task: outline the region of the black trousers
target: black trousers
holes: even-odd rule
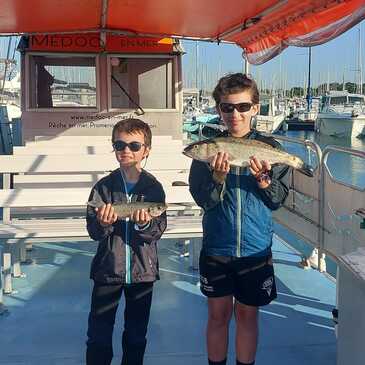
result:
[[[146,336],[150,313],[152,299],[153,283],[142,283],[127,285],[100,285],[95,282],[92,294],[91,308],[88,320],[86,363],[88,365],[110,365],[113,357],[112,338],[116,314],[119,302],[123,292],[125,293],[124,328],[122,339],[122,346],[123,350],[122,365],[142,365],[146,344]]]

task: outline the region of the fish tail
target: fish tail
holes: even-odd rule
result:
[[[298,171],[307,176],[312,177],[314,176],[314,171],[313,167],[307,164],[303,163],[303,164],[298,170]]]

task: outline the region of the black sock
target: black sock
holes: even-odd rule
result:
[[[236,361],[236,365],[254,365],[255,363],[255,361],[254,361],[250,363],[243,363],[237,360]]]
[[[221,360],[223,361],[217,361],[219,362],[212,361],[208,359],[209,365],[226,365],[226,363],[227,359]]]

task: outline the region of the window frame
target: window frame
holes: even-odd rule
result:
[[[172,55],[158,54],[130,54],[112,53],[107,54],[107,106],[109,112],[118,112],[122,113],[134,111],[136,108],[112,108],[111,82],[111,73],[112,69],[111,62],[111,58],[117,57],[118,58],[144,58],[149,59],[153,58],[160,59],[169,59],[171,62],[171,100],[175,107],[171,108],[166,108],[162,109],[156,108],[144,108],[142,107],[145,112],[152,112],[165,113],[178,112],[178,99],[177,101],[178,92],[176,88],[177,66],[176,56]]]
[[[27,112],[53,112],[57,113],[62,112],[78,112],[82,113],[87,112],[100,112],[100,67],[100,61],[99,54],[91,53],[61,53],[39,52],[30,52],[25,55],[25,74],[27,77],[25,81],[25,108]],[[31,97],[32,93],[35,93],[35,90],[31,90],[32,78],[35,76],[30,73],[32,60],[30,59],[34,56],[43,56],[53,58],[57,57],[62,58],[64,57],[71,58],[83,57],[95,59],[95,70],[96,92],[96,107],[63,107],[41,108],[31,106]]]

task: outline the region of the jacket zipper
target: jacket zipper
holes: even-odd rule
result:
[[[125,238],[125,252],[126,272],[126,284],[131,284],[131,255],[129,243],[129,234],[128,236],[129,228],[129,219],[128,216],[125,220],[125,231],[126,229]],[[127,203],[131,203],[131,197],[128,193],[127,188],[124,177],[122,172],[121,170],[121,174],[124,186],[125,192],[127,199]]]
[[[236,187],[237,185],[236,192],[237,202],[236,223],[237,227],[236,240],[236,255],[237,257],[241,257],[241,201],[240,180],[240,176],[239,172],[240,168],[236,167],[235,171],[236,177]]]

